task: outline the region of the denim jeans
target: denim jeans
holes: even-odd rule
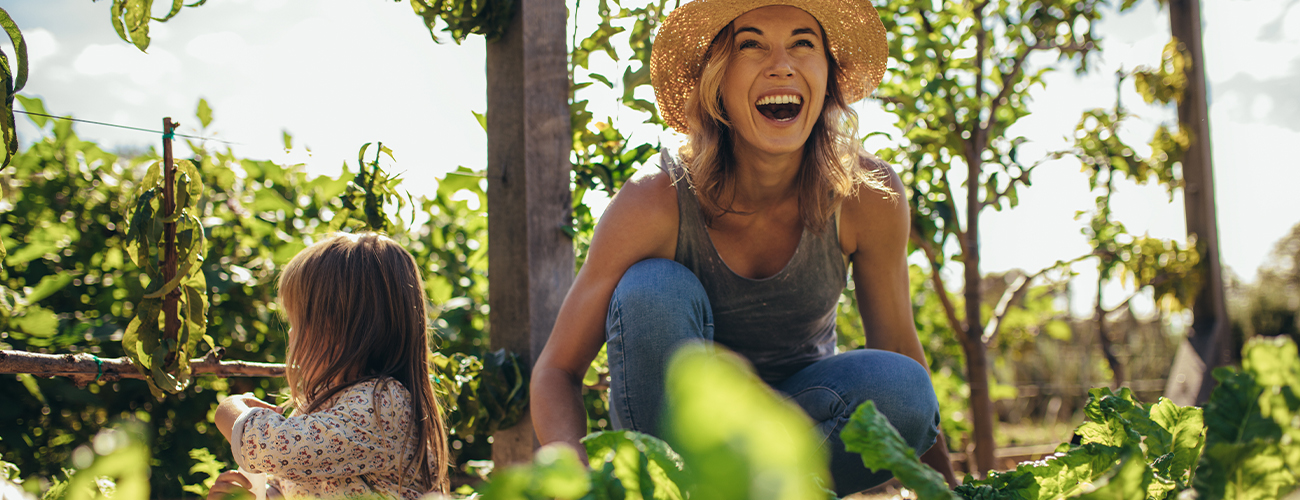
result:
[[[666,363],[676,347],[685,342],[713,339],[712,313],[706,293],[696,277],[688,269],[668,259],[651,259],[634,264],[623,276],[612,297],[607,316],[607,351],[611,375],[610,411],[613,427],[660,435],[659,416],[663,403]],[[920,456],[936,442],[939,419],[938,405],[927,370],[913,359],[893,352],[865,349],[843,353],[818,361],[772,387],[806,411],[824,438],[822,445],[831,457],[830,470],[837,494],[843,496],[881,484],[892,476],[888,471],[870,471],[864,467],[860,456],[846,451],[839,434],[859,404],[871,400]]]

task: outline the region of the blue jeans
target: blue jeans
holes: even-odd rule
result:
[[[696,277],[682,265],[666,259],[651,259],[634,264],[623,276],[612,297],[606,319],[607,352],[611,374],[610,411],[613,427],[660,435],[659,416],[663,403],[666,363],[676,347],[690,341],[713,340],[712,314],[707,295]],[[934,444],[938,433],[939,409],[927,370],[913,359],[893,352],[865,349],[843,353],[818,361],[772,387],[805,410],[825,440],[821,443],[831,458],[830,473],[839,497],[880,485],[892,476],[888,471],[871,472],[864,467],[860,456],[846,451],[839,435],[854,410],[864,401],[872,401],[920,456]]]

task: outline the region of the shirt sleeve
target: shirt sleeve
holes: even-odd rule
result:
[[[410,418],[409,396],[399,382],[389,380],[380,391],[375,391],[375,383],[363,383],[343,391],[332,406],[310,414],[284,417],[268,409],[260,408],[251,410],[242,415],[232,434],[232,450],[240,466],[251,472],[267,473],[294,481],[355,476],[379,471],[396,469],[412,443],[406,432]]]

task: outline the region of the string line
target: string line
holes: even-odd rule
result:
[[[58,116],[20,110],[14,110],[14,112],[30,115],[46,117],[47,118],[65,120],[118,128],[164,135],[163,131],[142,128],[97,121]],[[241,143],[212,138],[181,134],[173,131],[166,135],[202,140],[207,140],[234,145],[242,145]]]

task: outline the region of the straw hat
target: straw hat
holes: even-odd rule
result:
[[[886,67],[888,51],[884,27],[875,9],[868,0],[694,0],[674,9],[660,26],[653,45],[650,65],[652,83],[661,116],[667,125],[684,134],[688,129],[684,104],[697,85],[705,60],[705,54],[714,37],[729,23],[746,12],[769,5],[789,5],[808,12],[819,22],[826,35],[830,51],[840,68],[839,87],[848,103],[855,102],[869,95],[880,83]]]

